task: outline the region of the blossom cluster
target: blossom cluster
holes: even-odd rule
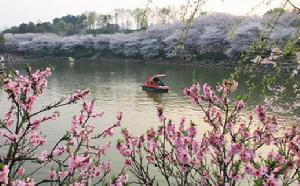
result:
[[[280,185],[299,184],[299,161],[300,149],[299,142],[300,136],[299,126],[283,127],[283,124],[278,122],[278,118],[269,114],[265,105],[257,105],[253,112],[251,109],[246,110],[246,103],[242,100],[236,100],[232,95],[237,89],[238,83],[232,80],[226,80],[214,90],[207,83],[202,86],[198,83],[189,88],[184,89],[184,94],[195,104],[201,108],[204,118],[200,125],[208,125],[208,130],[202,135],[200,135],[196,124],[192,122],[187,124],[184,117],[178,125],[167,119],[161,106],[157,107],[157,111],[159,119],[162,124],[157,128],[151,128],[144,134],[140,136],[134,136],[126,129],[122,130],[123,138],[118,141],[117,148],[124,159],[124,164],[130,172],[135,175],[138,183],[148,185],[154,185],[157,181],[157,173],[161,175],[167,185],[177,184],[178,185],[237,185],[243,183],[248,183],[252,185]],[[155,175],[148,169],[155,169]]]
[[[3,80],[3,89],[6,93],[10,102],[10,107],[2,120],[0,120],[0,135],[1,139],[0,146],[7,150],[1,151],[0,156],[0,184],[10,185],[25,186],[38,185],[44,183],[51,183],[51,185],[85,185],[101,183],[109,183],[107,176],[111,169],[111,162],[102,159],[107,153],[110,148],[110,144],[101,143],[96,146],[94,142],[113,135],[112,129],[120,127],[123,113],[119,112],[116,117],[116,121],[112,123],[113,124],[102,131],[96,131],[95,121],[104,114],[101,112],[96,112],[96,106],[94,101],[90,102],[85,99],[91,91],[89,90],[77,91],[69,97],[63,98],[56,102],[48,105],[37,111],[35,104],[39,97],[44,93],[47,86],[47,80],[51,75],[52,69],[47,67],[45,71],[39,70],[34,73],[30,67],[26,67],[27,76],[23,75],[16,71]],[[52,148],[47,143],[47,138],[40,129],[40,125],[44,125],[50,120],[54,120],[59,117],[59,113],[55,111],[49,114],[49,111],[68,105],[83,102],[81,112],[74,116],[71,122],[70,131],[60,138]],[[36,175],[40,169],[50,170],[48,175],[40,175],[38,180]],[[122,178],[115,182],[125,184],[128,179]],[[46,150],[42,151],[46,147],[51,151]],[[30,165],[27,168],[23,165]]]

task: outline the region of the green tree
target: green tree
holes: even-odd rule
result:
[[[97,14],[95,13],[97,12],[88,12],[87,15],[87,21],[88,27],[89,29],[93,29],[95,25],[96,21]]]
[[[142,21],[144,14],[144,10],[140,8],[136,8],[132,11],[132,15],[135,19],[136,23],[136,28],[139,29],[141,28],[143,23],[142,24],[143,20]]]
[[[29,22],[27,26],[27,31],[25,32],[30,33],[34,33],[35,31],[35,24],[33,22]]]
[[[35,31],[35,24],[32,22],[27,23],[29,24],[24,23],[20,24],[19,29],[18,27],[19,33],[34,33]]]
[[[50,33],[54,31],[53,25],[49,22],[42,22],[44,23],[40,23],[36,24],[35,31],[35,32],[40,33]]]
[[[21,25],[20,23],[19,29],[19,33],[26,33],[27,31],[27,24],[23,23]]]
[[[170,11],[171,13],[170,8],[165,8],[165,7],[159,10],[159,15],[161,18],[163,24],[164,24],[168,23],[169,19]]]
[[[5,38],[3,34],[1,32],[0,35],[0,51],[3,47],[5,42]]]
[[[103,28],[104,27],[103,20],[103,16],[105,15],[99,14],[96,18],[96,22],[97,28]]]
[[[19,28],[20,27],[14,26],[10,28],[3,31],[3,33],[20,33]]]
[[[55,33],[59,34],[60,35],[66,35],[69,29],[69,24],[65,22],[65,21],[61,19],[61,20],[58,21],[54,26]]]
[[[282,8],[274,8],[269,10],[263,15],[272,15],[282,13],[280,12],[285,13],[286,11],[286,10]]]
[[[79,30],[79,31],[84,30],[87,28],[87,16],[83,14],[78,16],[77,15],[76,25],[76,29]]]
[[[96,19],[98,29],[99,28],[106,28],[109,23],[111,22],[112,18],[112,16],[108,14],[105,15],[99,14]]]

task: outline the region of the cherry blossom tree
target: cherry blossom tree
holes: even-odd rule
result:
[[[277,116],[268,113],[266,107],[262,105],[258,105],[253,111],[246,109],[246,103],[242,100],[236,99],[232,96],[237,88],[237,82],[231,80],[227,80],[221,85],[217,85],[215,92],[207,83],[200,87],[200,84],[195,84],[190,88],[184,89],[184,94],[191,99],[192,102],[199,107],[203,117],[201,124],[207,126],[207,130],[201,136],[194,121],[187,124],[184,117],[179,124],[172,123],[172,120],[168,120],[164,113],[163,107],[159,106],[157,108],[158,117],[161,124],[158,128],[151,128],[144,134],[140,136],[133,136],[127,128],[122,131],[123,138],[118,141],[117,148],[121,154],[125,159],[124,164],[131,173],[135,175],[136,180],[132,182],[147,185],[156,185],[158,179],[163,179],[167,185],[238,185],[242,183],[247,183],[251,185],[282,185],[299,184],[300,151],[299,144],[300,134],[299,129],[299,125],[293,125],[287,126],[283,123],[279,122]]]
[[[103,112],[97,112],[95,108],[95,102],[84,101],[90,92],[90,90],[79,90],[70,96],[61,99],[56,102],[45,106],[38,110],[35,104],[39,97],[45,92],[47,85],[47,80],[53,71],[49,68],[33,72],[29,66],[26,69],[27,75],[23,75],[16,71],[5,79],[3,83],[3,88],[10,102],[10,107],[4,118],[0,120],[1,151],[0,156],[0,184],[13,185],[39,185],[45,183],[51,183],[51,185],[88,185],[108,182],[107,176],[111,169],[111,162],[102,160],[110,147],[110,143],[101,142],[98,146],[94,142],[113,135],[113,129],[119,127],[122,119],[122,111],[117,114],[115,122],[109,127],[102,131],[96,131],[95,126],[96,120],[102,116]],[[78,103],[83,102],[81,112],[74,116],[70,122],[70,130],[57,141],[53,146],[50,151],[43,150],[47,143],[47,139],[41,130],[41,125],[46,125],[49,120],[55,120],[59,117],[59,113],[55,109],[69,105]],[[37,181],[37,175],[41,169],[49,170],[49,175],[39,175],[41,178]],[[120,170],[120,174],[114,182],[126,182],[126,175],[122,175]]]

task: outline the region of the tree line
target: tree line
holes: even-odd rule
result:
[[[86,12],[80,15],[68,15],[58,18],[53,19],[52,22],[48,22],[32,23],[34,22],[25,23],[6,29],[2,32],[3,34],[8,33],[18,34],[21,33],[54,33],[60,35],[91,34],[111,34],[119,32],[130,32],[137,30],[147,29],[149,26],[163,24],[168,24],[173,23],[177,21],[182,21],[188,16],[187,10],[185,6],[176,7],[172,6],[162,7],[163,8],[156,7],[141,9],[143,8],[136,8],[132,10],[128,9],[116,9],[109,14],[104,14],[98,13],[94,11]],[[276,12],[285,11],[280,8],[269,9],[265,14],[274,15]],[[206,15],[206,12],[199,12],[197,16],[202,15]]]
[[[61,35],[88,34],[109,34],[119,32],[123,32],[135,30],[146,29],[148,26],[156,24],[166,24],[174,22],[179,20],[184,13],[184,7],[177,8],[172,6],[160,8],[156,7],[148,9],[136,8],[132,10],[128,9],[116,9],[109,14],[104,14],[98,13],[94,11],[86,12],[80,15],[68,15],[58,18],[53,19],[52,22],[47,22],[35,23],[31,22],[27,23],[23,23],[17,26],[12,27],[4,30],[2,33],[55,33]]]

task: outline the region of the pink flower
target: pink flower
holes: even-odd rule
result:
[[[152,140],[150,142],[149,140],[148,146],[148,150],[151,152],[153,152],[162,145],[161,144],[158,140]]]
[[[3,122],[7,127],[8,127],[12,126],[14,122],[14,118],[13,117],[15,113],[14,111],[14,107],[11,107],[7,113],[5,114],[5,118]]]
[[[39,160],[43,162],[47,160],[48,159],[48,155],[46,150],[42,152],[38,158]]]
[[[235,103],[235,108],[237,112],[241,112],[245,107],[245,104],[243,100],[240,100]]]
[[[114,136],[112,135],[114,134],[111,128],[108,129],[103,132],[103,138]]]
[[[99,147],[98,154],[98,156],[101,156],[106,154],[110,147],[110,144],[109,144]]]
[[[209,85],[205,83],[203,86],[203,96],[205,100],[208,100],[212,98],[213,94],[213,93],[210,86]]]
[[[268,186],[277,186],[278,185],[279,186],[279,184],[277,184],[277,181],[274,175],[272,173],[272,175],[268,177],[266,184],[263,185]]]
[[[77,90],[74,94],[70,96],[69,101],[71,103],[75,103],[80,100],[87,98],[85,97],[91,92],[89,91],[91,90],[87,89],[82,91],[81,90]]]
[[[1,171],[0,169],[0,183],[8,184],[8,180],[9,180],[8,176],[10,171],[7,165],[5,165],[2,169]]]
[[[105,173],[109,172],[111,170],[111,166],[109,162],[104,162],[106,163],[102,163],[101,167],[104,172]]]
[[[245,167],[245,172],[248,174],[253,174],[253,167],[249,164],[248,163]]]
[[[295,162],[297,167],[300,168],[300,158],[298,158]]]
[[[124,186],[128,181],[128,176],[126,175],[120,175],[109,185],[114,186]]]
[[[56,180],[57,178],[57,174],[55,170],[51,170],[49,173],[49,176],[51,180]]]
[[[116,118],[117,116],[117,120],[121,121],[123,117],[123,112],[118,112]]]
[[[242,178],[242,176],[237,174],[238,173],[232,173],[229,175],[230,179],[231,179],[235,181],[241,180]]]
[[[87,167],[90,163],[91,159],[89,156],[84,157],[76,156],[74,157],[70,157],[69,160],[69,170],[72,174],[76,169]]]
[[[20,167],[17,172],[20,177],[21,175],[21,177],[25,175],[25,169],[21,167]]]
[[[156,161],[154,156],[147,156],[146,159],[147,159],[149,163],[154,164],[155,162]]]
[[[0,129],[0,137],[4,137],[9,143],[16,142],[18,138],[18,136],[16,134],[12,133],[11,134],[8,130],[4,129]]]
[[[221,85],[217,85],[216,88],[217,91],[221,93],[223,90],[223,86]]]
[[[229,151],[230,156],[237,154],[242,150],[242,148],[241,144],[237,143],[233,143],[231,146],[230,153]]]
[[[185,121],[185,117],[182,117],[180,123],[179,131],[180,129],[180,131],[184,130]]]
[[[53,150],[53,154],[51,154],[55,157],[60,156],[65,152],[66,152],[67,148],[64,144],[63,146],[59,146],[57,147]]]
[[[256,114],[260,121],[263,122],[266,120],[267,114],[266,116],[266,111],[265,107],[264,107],[260,105],[259,104],[256,108]]]
[[[197,83],[196,83],[192,85],[193,86],[189,88],[185,88],[183,92],[185,96],[189,97],[193,103],[198,104],[199,104],[200,100],[201,100],[200,95],[200,85]]]
[[[190,163],[192,159],[191,158],[190,154],[186,151],[188,150],[184,148],[177,148],[176,151],[176,155],[180,164],[186,165]]]
[[[33,105],[37,98],[36,96],[30,96],[26,98],[25,103],[25,108],[24,109],[28,110],[26,111],[31,111],[33,107]]]
[[[101,174],[101,169],[96,167],[96,168],[93,169],[93,176],[95,177],[99,177]]]
[[[265,173],[264,169],[260,168],[261,169],[257,169],[253,171],[253,175],[256,176],[254,177],[258,179],[262,177]]]
[[[130,159],[126,159],[125,161],[125,165],[129,167],[132,165],[132,160]]]
[[[21,180],[14,181],[12,185],[15,186],[13,185],[20,186],[34,186],[35,185],[35,181],[34,183],[33,179],[27,178],[25,181]]]
[[[159,105],[155,108],[157,108],[157,115],[160,121],[160,122],[164,122],[166,118],[165,117],[163,114],[164,110],[164,109],[163,105]]]
[[[189,137],[193,138],[197,135],[197,131],[194,125],[195,124],[191,125],[188,129],[188,133]]]
[[[252,150],[247,150],[249,149],[245,150],[247,149],[243,150],[240,154],[240,158],[243,162],[247,162],[251,161],[254,157],[254,154]]]
[[[38,130],[40,126],[41,122],[40,120],[35,120],[32,122],[33,128],[33,130]]]
[[[84,111],[88,113],[92,113],[95,107],[95,106],[94,102],[90,103],[90,104],[86,102],[84,102],[83,107]]]
[[[38,134],[37,133],[33,133],[31,136],[31,142],[34,146],[38,146],[43,145],[47,143],[47,140]]]
[[[180,167],[180,171],[183,173],[185,173],[187,171],[187,167],[185,165],[181,165]]]

